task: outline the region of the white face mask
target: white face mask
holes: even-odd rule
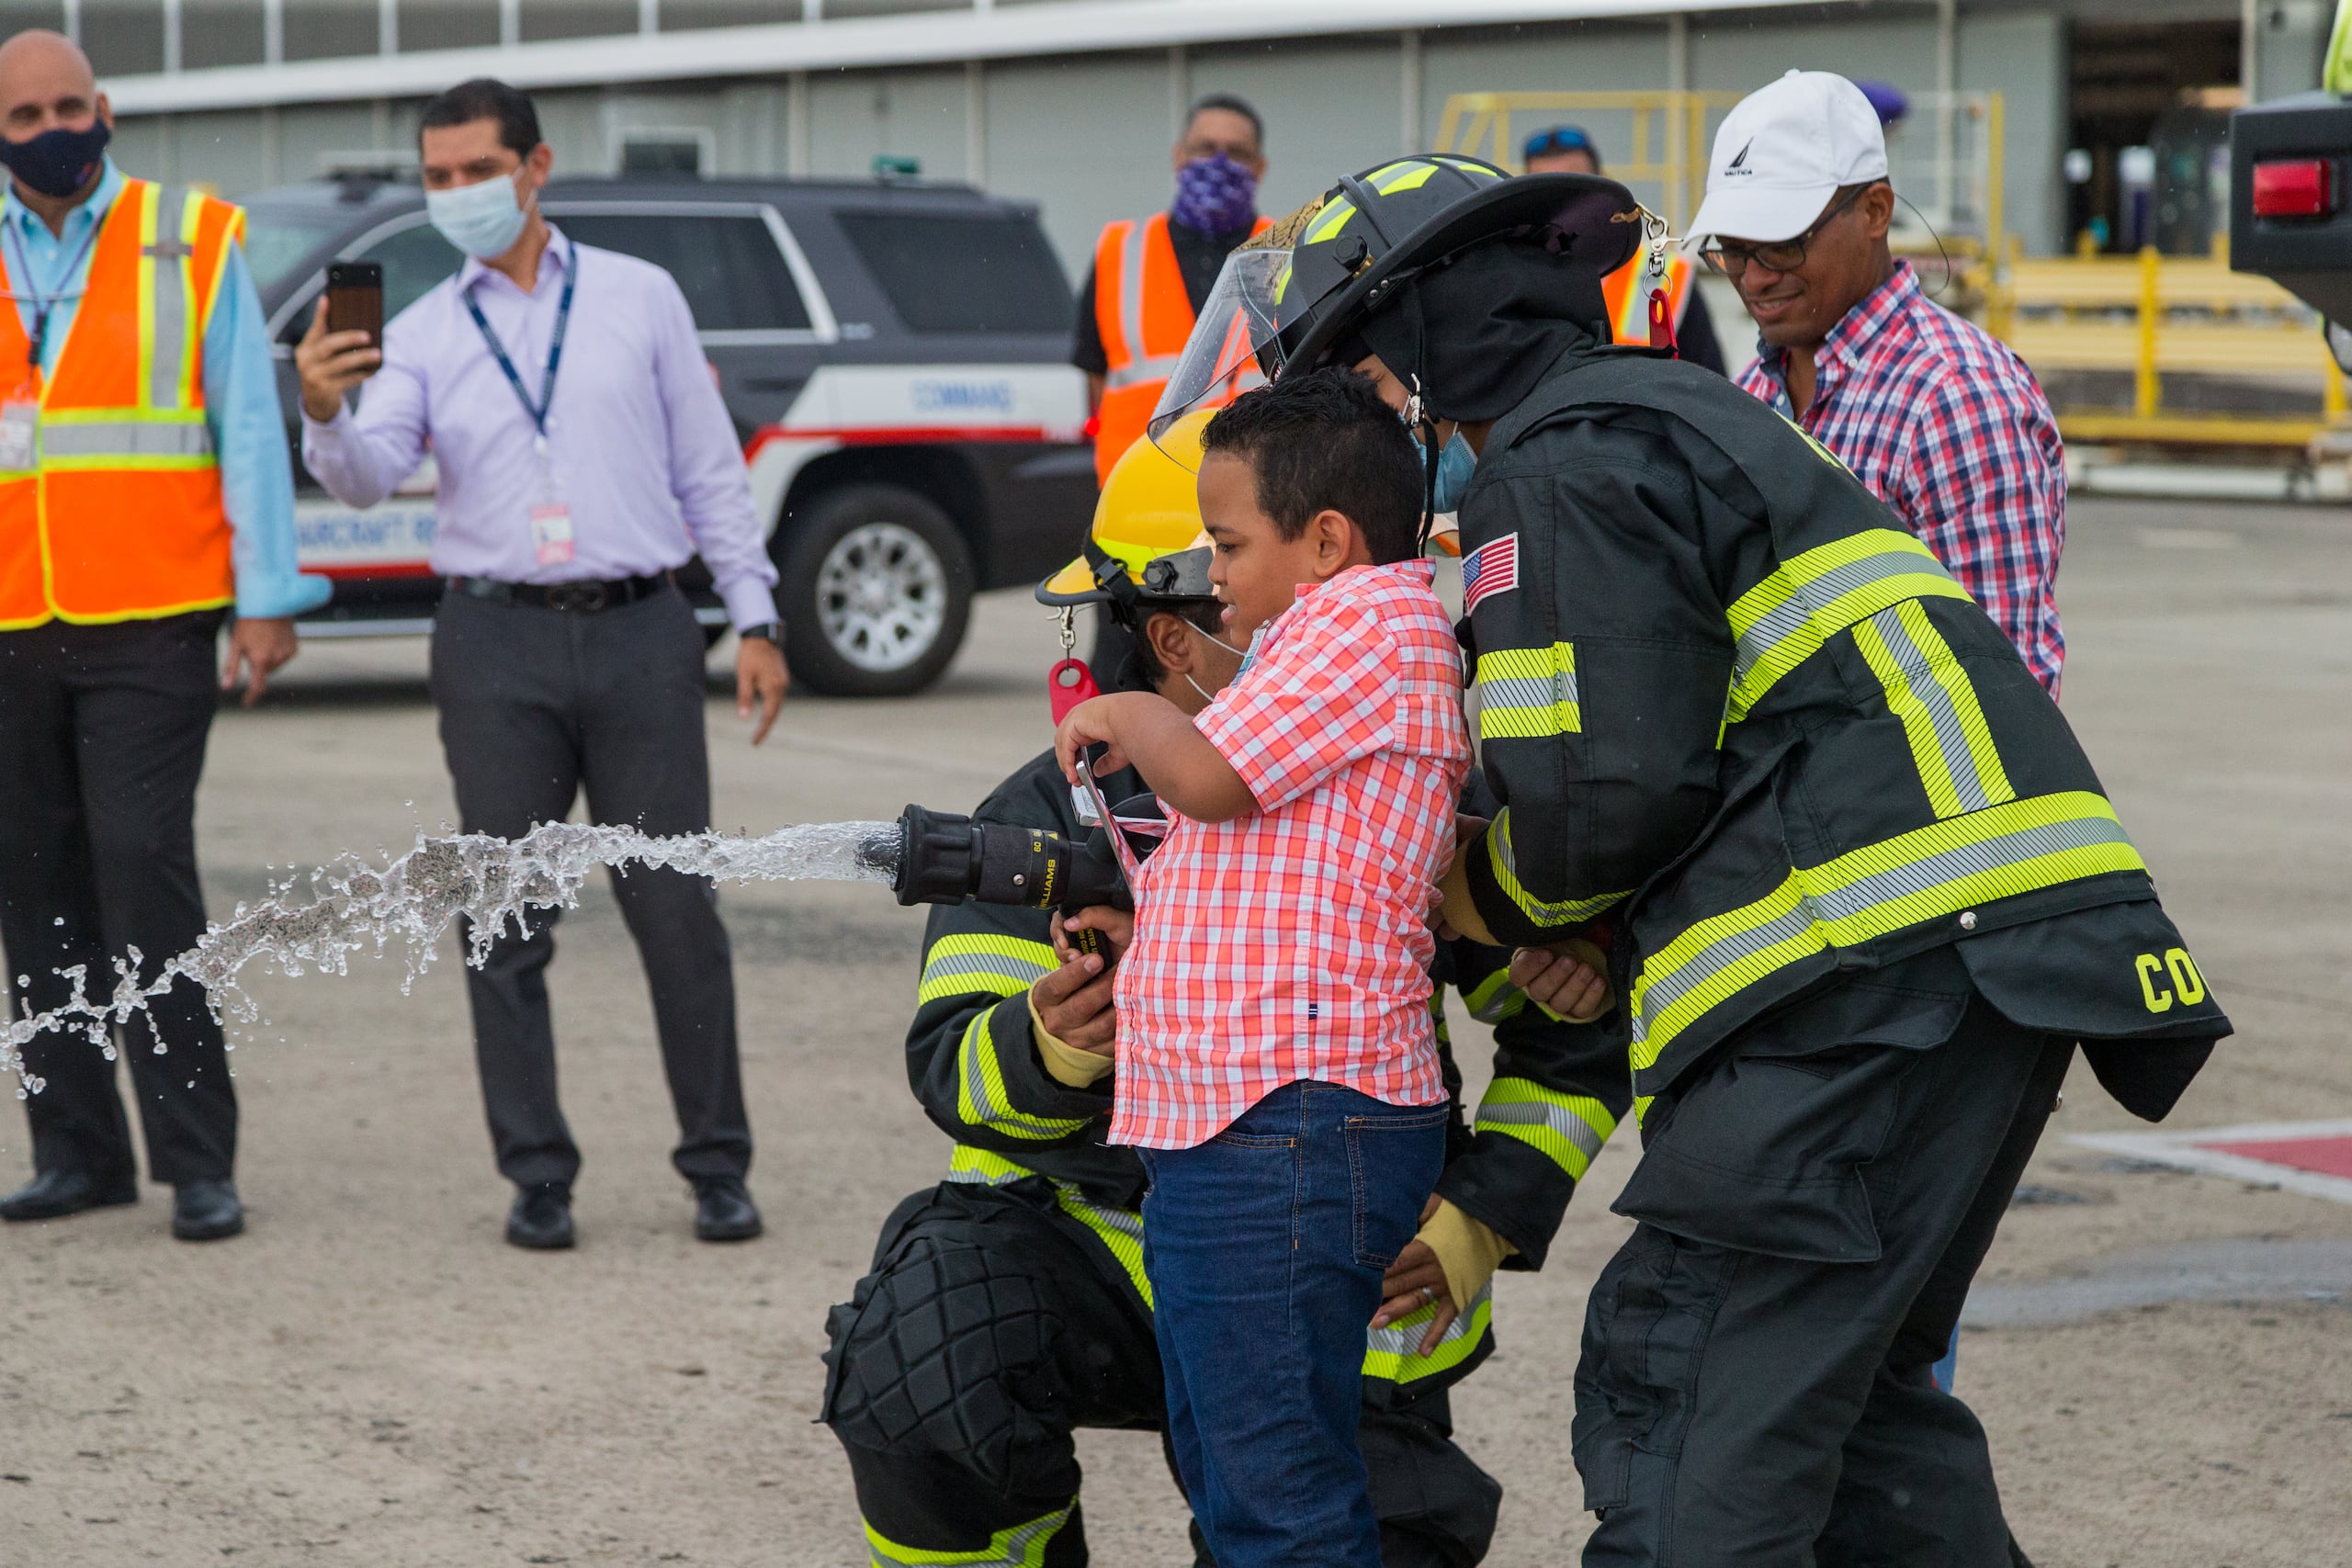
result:
[[[449,189],[425,192],[428,219],[444,238],[465,254],[486,262],[511,250],[523,232],[526,216],[513,176],[500,176]]]

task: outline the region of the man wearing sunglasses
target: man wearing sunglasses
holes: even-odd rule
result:
[[[1892,256],[1888,238],[1895,207],[1881,122],[1868,97],[1850,81],[1830,73],[1792,71],[1735,107],[1716,135],[1704,198],[1689,240],[1710,267],[1731,278],[1760,332],[1759,356],[1736,379],[1834,452],[1928,546],[2017,647],[2035,678],[2055,695],[2064,647],[2053,592],[2064,539],[2065,484],[2062,444],[2050,406],[2030,371],[2000,342],[1927,299],[1911,265]]]
[[[1707,305],[1696,286],[1695,268],[1686,254],[1669,254],[1665,282],[1678,356],[1721,375],[1727,372],[1724,355]],[[1534,133],[1523,145],[1521,165],[1523,174],[1567,173],[1599,175],[1604,172],[1598,145],[1581,126],[1562,125]],[[1604,279],[1603,288],[1615,342],[1645,344],[1649,342],[1646,256],[1639,255]]]

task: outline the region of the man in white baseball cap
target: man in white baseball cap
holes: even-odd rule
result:
[[[1776,407],[1842,459],[1937,555],[2016,645],[2035,678],[2055,695],[2064,648],[2053,593],[2064,529],[2064,454],[2053,415],[2031,372],[1999,341],[1928,300],[1910,265],[1894,258],[1887,240],[1896,204],[1881,123],[1870,99],[1852,82],[1832,73],[1792,71],[1745,99],[1727,115],[1714,141],[1705,195],[1687,243],[1735,285],[1759,330],[1758,357],[1736,378],[1744,389]]]

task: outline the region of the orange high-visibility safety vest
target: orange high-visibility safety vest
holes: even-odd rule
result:
[[[1604,295],[1617,344],[1647,346],[1649,343],[1648,305],[1649,288],[1642,284],[1647,258],[1644,251],[1603,280]],[[1679,251],[1669,251],[1665,282],[1670,320],[1679,333],[1694,285],[1695,266],[1689,257]]]
[[[1144,220],[1119,220],[1106,226],[1096,247],[1094,310],[1107,367],[1096,428],[1097,483],[1106,482],[1111,468],[1135,441],[1145,434],[1151,415],[1193,329],[1195,319],[1162,211]],[[1252,237],[1272,228],[1272,220],[1261,216],[1251,229]],[[1201,405],[1213,406],[1227,399],[1222,395]]]
[[[83,294],[52,375],[42,382],[17,309],[0,304],[0,394],[11,399],[39,381],[40,423],[34,469],[0,472],[0,629],[17,629],[56,619],[83,624],[155,618],[234,603],[232,538],[202,395],[201,348],[232,244],[243,232],[243,210],[200,194],[130,179],[114,201],[93,248]],[[0,286],[14,288],[0,255]]]

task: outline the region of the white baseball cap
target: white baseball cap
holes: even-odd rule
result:
[[[1870,101],[1851,81],[1832,73],[1790,70],[1783,77],[1747,96],[1729,112],[1715,136],[1703,200],[1690,228],[1689,245],[1716,235],[1768,243],[1792,239],[1815,222],[1838,188],[1887,178],[1889,168],[1881,122]]]

